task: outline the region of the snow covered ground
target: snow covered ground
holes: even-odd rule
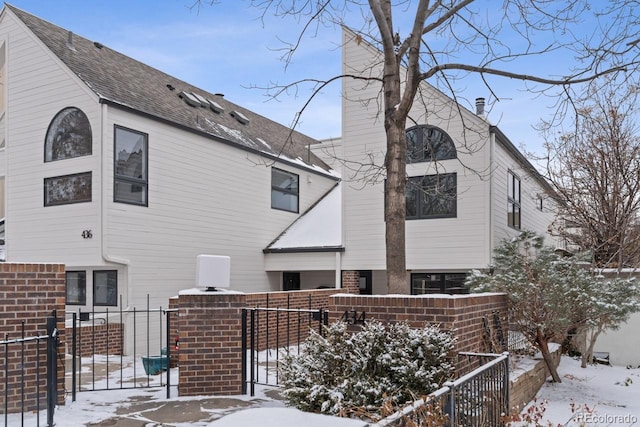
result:
[[[547,382],[537,395],[536,402],[532,402],[527,409],[534,407],[547,409],[541,414],[541,424],[546,425],[549,421],[554,426],[640,426],[640,367],[630,368],[618,366],[590,365],[586,368],[580,368],[580,361],[569,357],[563,356],[558,370],[563,383],[556,384]]]
[[[166,425],[180,427],[192,426],[235,427],[250,425],[258,421],[261,427],[277,427],[299,425],[307,427],[364,427],[365,422],[304,413],[294,409],[285,407],[283,402],[273,398],[265,387],[257,387],[257,397],[237,396],[212,398],[198,397],[173,397],[167,401],[165,388],[86,392],[78,393],[78,400],[72,403],[69,397],[65,406],[58,408],[55,415],[56,425],[73,427],[106,422],[126,414],[128,418],[146,422],[150,426]],[[546,408],[543,413],[536,409],[541,425],[582,426],[640,426],[640,369],[615,366],[594,365],[584,369],[580,368],[579,361],[564,356],[558,369],[563,382],[559,384],[548,383],[543,386],[535,402],[527,408]],[[154,416],[161,417],[161,407],[178,421],[180,410],[185,417],[185,421],[164,422]],[[20,414],[12,414],[7,425],[20,425]],[[35,414],[25,414],[25,425],[36,425]],[[198,421],[188,420],[194,411],[203,414]],[[177,381],[177,371],[172,370],[172,382]],[[41,426],[46,417],[44,412],[41,416]],[[529,424],[513,423],[514,427]],[[174,388],[172,395],[178,394]]]

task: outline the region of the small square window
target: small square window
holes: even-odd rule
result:
[[[94,306],[117,306],[117,295],[118,291],[117,280],[117,270],[99,270],[93,272],[93,290]]]
[[[66,271],[66,305],[86,305],[86,271]]]

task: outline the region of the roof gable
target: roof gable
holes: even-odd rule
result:
[[[167,74],[109,48],[100,43],[91,41],[12,6],[6,3],[5,8],[9,10],[51,51],[98,96],[101,102],[154,118],[193,132],[252,151],[322,173],[327,173],[332,169],[307,149],[318,141],[232,103],[219,94],[213,94]],[[202,98],[211,102],[194,106],[187,103],[184,94],[191,94],[197,99]]]

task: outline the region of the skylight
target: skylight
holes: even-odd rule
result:
[[[181,98],[189,105],[195,107],[200,107],[201,105],[200,101],[196,98],[193,94],[182,91],[177,95]]]
[[[211,110],[215,112],[216,113],[220,113],[224,112],[224,107],[221,106],[221,105],[214,101],[209,99],[206,100],[209,102],[209,103]]]
[[[203,108],[208,108],[210,105],[209,101],[205,98],[197,93],[191,92],[190,94],[198,100]]]
[[[249,118],[248,118],[243,114],[237,111],[233,111],[230,113],[232,117],[236,118],[236,120],[242,124],[248,124],[249,122]]]

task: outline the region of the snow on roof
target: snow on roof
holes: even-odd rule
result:
[[[342,246],[342,222],[341,218],[342,186],[339,182],[322,198],[293,223],[263,251],[267,253],[272,252],[289,252],[330,249],[341,250]]]

